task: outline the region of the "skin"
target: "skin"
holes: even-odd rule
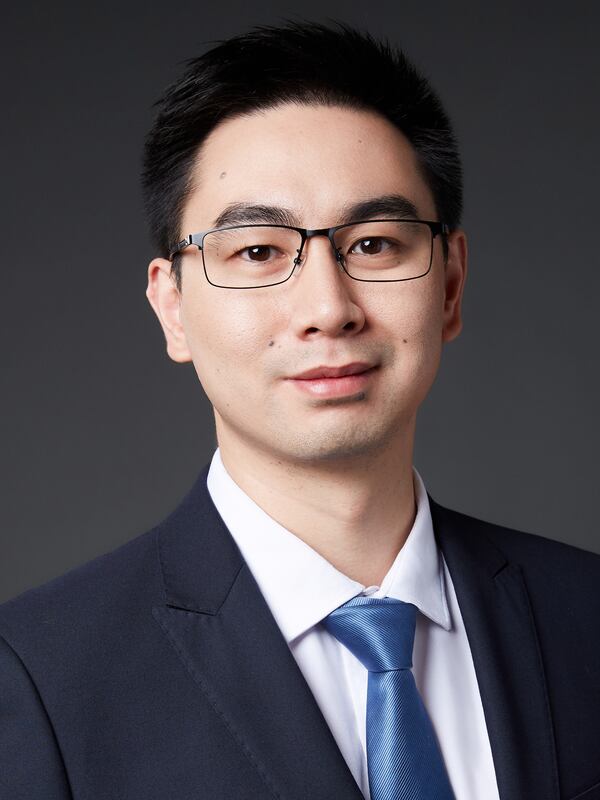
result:
[[[433,383],[444,343],[456,338],[462,328],[461,304],[467,265],[466,237],[460,230],[448,236],[449,255],[445,262],[440,239],[436,236],[432,268],[426,276],[410,281],[378,284],[353,281],[339,269],[328,241],[321,236],[308,241],[303,264],[286,283],[266,289],[236,290],[214,287],[206,281],[197,247],[185,249],[181,295],[170,274],[171,262],[158,258],[149,264],[147,296],[163,328],[169,357],[178,362],[192,361],[214,411],[217,437],[225,466],[235,482],[269,514],[351,578],[367,586],[379,585],[411,530],[416,511],[411,467],[417,410]],[[402,194],[416,205],[420,219],[437,220],[433,197],[420,172],[415,151],[400,131],[376,113],[340,108],[289,103],[222,122],[202,144],[195,167],[193,187],[183,215],[181,237],[212,227],[218,214],[232,202],[247,202],[292,208],[303,228],[322,228],[340,223],[343,204],[390,194]],[[358,361],[376,365],[364,389],[330,402],[301,392],[289,377],[322,365],[338,366]]]

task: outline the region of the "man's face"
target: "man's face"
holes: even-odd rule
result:
[[[170,356],[178,361],[192,361],[214,410],[219,443],[230,451],[257,450],[278,461],[307,462],[376,453],[379,449],[412,441],[417,408],[429,390],[437,370],[443,341],[451,340],[461,330],[460,303],[466,267],[465,236],[460,232],[450,235],[448,261],[445,265],[440,237],[435,238],[431,272],[417,279],[393,283],[358,282],[348,277],[337,264],[327,237],[314,237],[306,243],[303,263],[286,282],[275,286],[242,290],[215,287],[207,282],[197,247],[184,250],[182,292],[179,296],[169,275],[170,263],[158,258],[150,264],[148,296],[162,323]],[[230,205],[239,203],[286,208],[305,228],[324,228],[343,222],[348,207],[362,201],[399,194],[413,203],[420,219],[437,220],[433,197],[419,171],[413,147],[393,125],[375,113],[332,107],[287,104],[222,122],[205,141],[195,168],[193,188],[183,214],[181,237],[213,227],[218,216]],[[363,375],[307,381],[294,376],[322,367],[342,367],[359,364]]]

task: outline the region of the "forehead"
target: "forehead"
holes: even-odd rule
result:
[[[192,188],[183,214],[182,235],[212,226],[223,209],[234,203],[264,204],[292,209],[302,226],[310,228],[337,224],[343,208],[362,200],[389,195],[403,195],[415,205],[421,217],[435,219],[435,204],[420,169],[416,152],[408,140],[393,124],[374,112],[328,106],[287,103],[277,107],[235,117],[219,124],[206,139],[199,151],[192,175]]]

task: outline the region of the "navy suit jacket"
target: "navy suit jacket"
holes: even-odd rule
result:
[[[302,674],[233,538],[220,518],[207,492],[205,468],[190,493],[162,524],[117,549],[0,606],[0,800],[318,800],[360,800],[362,796]],[[430,499],[435,535],[453,578],[475,665],[502,800],[600,800],[600,556],[560,543],[486,523],[441,507]]]

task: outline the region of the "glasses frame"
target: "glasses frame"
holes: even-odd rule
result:
[[[432,264],[434,243],[436,236],[447,236],[450,232],[449,226],[441,222],[403,217],[362,220],[358,220],[326,228],[316,229],[309,229],[288,225],[264,223],[252,223],[218,227],[209,229],[189,235],[174,246],[169,255],[170,262],[188,246],[195,245],[202,253],[202,260],[205,276],[209,284],[219,288],[236,289],[255,289],[278,285],[290,279],[301,260],[306,242],[310,239],[319,236],[324,236],[329,239],[336,261],[350,279],[362,282],[399,282],[418,279],[429,273]],[[272,283],[253,286],[226,286],[214,283],[209,278],[205,263],[203,245],[204,239],[208,234],[223,231],[249,227],[262,228],[266,227],[293,230],[301,235],[301,245],[297,257],[293,259],[292,267],[289,274],[284,279]],[[410,278],[388,279],[371,279],[357,278],[351,275],[346,269],[342,255],[335,245],[334,238],[337,231],[348,227],[372,222],[409,222],[427,226],[431,232],[431,248],[428,269],[419,275]]]

